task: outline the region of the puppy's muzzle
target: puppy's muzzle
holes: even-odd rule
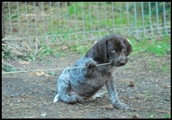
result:
[[[122,66],[125,65],[127,63],[128,59],[127,57],[122,57],[121,59],[117,61],[121,67]]]

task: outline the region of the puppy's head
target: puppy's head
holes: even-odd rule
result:
[[[128,60],[127,56],[131,53],[132,49],[132,48],[131,44],[127,41],[127,39],[119,35],[113,34],[112,34],[100,40],[86,53],[86,57],[90,57],[92,58],[99,63],[104,63],[111,62],[112,65],[117,66],[115,67],[121,66],[126,64]]]

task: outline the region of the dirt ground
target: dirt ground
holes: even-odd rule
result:
[[[163,64],[169,65],[169,70],[171,63],[170,56],[166,57],[159,57],[147,56],[145,60],[140,56],[136,57],[130,58],[130,60],[126,66],[116,68],[114,72],[115,77],[115,81],[119,97],[122,101],[130,106],[130,110],[121,110],[113,108],[111,103],[109,99],[108,93],[101,97],[93,101],[86,101],[81,103],[73,104],[66,104],[62,102],[53,103],[53,99],[57,92],[56,88],[57,80],[62,71],[63,70],[56,70],[54,77],[46,76],[46,74],[39,74],[35,72],[20,73],[12,74],[2,74],[2,118],[162,118],[171,117],[171,76],[170,72],[164,72],[161,68],[162,63]],[[30,70],[40,69],[44,69],[63,68],[67,66],[71,66],[81,55],[76,53],[72,53],[63,57],[57,58],[51,57],[47,57],[43,60],[24,65],[14,60],[9,59],[3,62],[9,63],[12,65],[21,68]],[[99,92],[108,90],[104,86]],[[151,61],[154,61],[154,66],[151,66]],[[47,73],[50,71],[45,71]]]

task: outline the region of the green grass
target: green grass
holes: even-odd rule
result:
[[[169,113],[165,114],[161,117],[164,118],[171,118],[171,114]]]
[[[2,70],[7,71],[5,72],[10,72],[17,71],[15,70],[17,69],[12,66],[2,63]]]
[[[155,118],[156,117],[154,112],[151,113],[147,115],[149,116],[147,117],[151,118]]]
[[[153,71],[164,73],[168,73],[170,70],[170,66],[168,62],[162,62],[158,61],[159,57],[168,57],[171,52],[171,50],[170,37],[163,37],[160,39],[151,39],[139,40],[141,41],[136,40],[133,38],[131,38],[129,39],[133,47],[133,50],[131,54],[130,53],[130,57],[134,57],[139,56],[146,60],[148,62],[149,62],[147,65],[150,70]],[[158,58],[156,60],[152,59],[154,60],[147,60],[148,55],[149,56],[153,56]]]
[[[133,47],[133,52],[137,54],[143,52],[157,56],[164,56],[169,55],[169,54],[171,51],[170,37],[164,37],[160,40],[158,39],[154,39],[154,38],[150,40],[146,39],[144,40],[136,41],[135,39],[131,38],[130,40]]]
[[[151,98],[151,94],[150,90],[147,90],[145,93],[145,97],[146,99]]]
[[[164,64],[159,68],[164,72],[168,72],[170,70],[170,66],[166,64]]]
[[[52,19],[45,17],[45,21],[46,33],[44,34],[42,20],[38,17],[35,19],[40,20],[37,24],[38,30],[38,35],[55,35],[50,39],[52,44],[56,44],[60,39],[59,35],[61,35],[64,43],[67,41],[75,40],[78,42],[84,38],[84,33],[78,35],[80,39],[76,39],[75,35],[70,33],[81,32],[85,27],[83,32],[87,32],[91,30],[97,30],[96,33],[91,33],[98,37],[98,32],[103,36],[107,35],[106,31],[97,31],[103,29],[104,30],[113,28],[123,28],[128,27],[128,23],[126,9],[126,3],[114,2],[112,7],[112,3],[97,3],[79,2],[75,3],[71,3],[66,9],[66,5],[60,7],[60,12],[58,7],[51,6],[50,10],[49,3],[44,3],[45,13],[49,13],[51,10],[53,14]],[[139,54],[143,52],[149,54],[157,56],[164,56],[168,55],[171,51],[170,47],[170,37],[154,38],[151,39],[137,40],[132,36],[128,36],[131,42],[133,47],[133,51],[130,56]],[[34,61],[39,58],[44,57],[48,55],[52,55],[56,57],[65,56],[64,52],[59,50],[55,50],[49,46],[42,42],[39,47],[39,51],[35,55],[34,52],[27,54],[27,56],[30,60]],[[137,22],[135,21],[134,17],[133,7],[134,3],[128,3],[129,13],[129,23],[131,27],[136,25],[138,26],[142,25],[142,18],[140,10],[141,5],[140,3],[137,5],[139,13],[137,16]],[[10,6],[11,10],[11,14],[16,13],[12,16],[9,15],[8,9],[4,9],[4,14],[6,21],[7,19],[6,23],[8,26],[10,18],[13,22],[14,21],[18,20],[18,16],[16,7],[16,3],[11,3]],[[85,45],[81,44],[74,44],[70,48],[74,51],[78,52],[79,54],[83,54],[87,51],[90,46]],[[19,3],[19,12],[26,13],[26,8],[29,14],[33,14],[33,4],[27,4],[27,9],[24,3]],[[144,25],[149,24],[149,14],[147,11],[144,15]],[[165,64],[158,68],[163,71],[167,71],[169,70],[168,66]],[[21,31],[26,31],[26,27],[24,25],[26,21],[20,23]],[[152,23],[156,22],[156,18],[155,14],[152,14]],[[170,13],[171,9],[168,7],[166,7],[167,13]],[[38,11],[42,11],[42,6],[37,7]],[[31,30],[30,35],[35,34],[35,30]],[[85,34],[89,41],[90,35],[91,34],[87,33],[89,34]],[[7,58],[7,55],[3,54],[3,58]],[[155,67],[152,62],[151,64],[152,68]],[[114,9],[114,14],[112,14],[112,9]],[[159,21],[162,21],[160,17],[159,15]],[[129,33],[120,33],[123,35]],[[146,2],[145,5],[149,5]],[[160,8],[163,5],[159,5]],[[22,16],[21,19],[25,19]],[[34,22],[28,24],[34,24]],[[12,22],[12,26],[15,26]],[[147,6],[145,9],[148,10]],[[105,11],[106,8],[106,13]],[[117,33],[118,35],[118,30]],[[167,33],[162,33],[165,34]]]
[[[71,48],[72,50],[80,54],[80,55],[84,55],[90,48],[90,46],[86,45],[79,44],[77,45],[73,45]]]
[[[154,61],[150,61],[151,70],[152,69],[156,68],[155,67],[155,62]]]
[[[61,29],[60,33],[62,34],[66,34],[66,29],[69,28],[71,29],[69,33],[72,32],[77,32],[81,31],[80,28],[82,28],[84,25],[84,30],[87,31],[94,30],[98,30],[94,28],[98,28],[103,29],[106,27],[111,28],[113,27],[118,28],[128,27],[128,21],[130,25],[129,26],[143,26],[142,15],[138,13],[136,17],[137,21],[135,21],[135,17],[133,11],[133,9],[129,10],[129,15],[127,18],[126,8],[123,6],[125,6],[122,2],[121,4],[117,2],[115,3],[113,3],[114,7],[112,8],[112,4],[108,4],[107,2],[106,6],[106,10],[108,10],[105,13],[105,3],[98,3],[98,5],[97,7],[97,3],[92,2],[94,3],[82,2],[84,3],[72,3],[66,10],[65,7],[60,10],[61,16],[60,14],[61,19],[57,18],[58,19],[53,22],[53,27],[59,29],[58,25],[62,25],[63,27],[64,28],[60,28]],[[144,13],[144,25],[149,25],[150,20],[149,15],[147,12],[145,15]],[[153,17],[156,14],[152,14],[152,24],[155,22],[156,22],[156,17]],[[133,3],[129,3],[129,8],[131,8],[133,7]],[[114,8],[114,17],[112,14],[112,10]],[[162,22],[162,18],[160,16],[159,21],[160,22]],[[51,25],[46,28],[52,28],[52,25]],[[121,5],[121,9],[118,9],[119,5]],[[76,25],[74,24],[75,22],[77,26],[76,29],[74,26]],[[84,20],[84,24],[82,20],[82,18]],[[54,34],[56,31],[57,30],[54,30]],[[64,21],[67,19],[68,19],[68,21]],[[81,22],[83,24],[78,24]],[[126,19],[129,18],[129,21]],[[139,7],[141,6],[139,5],[138,5]],[[60,21],[63,20],[63,22]],[[65,28],[65,30],[62,29]],[[98,13],[97,11],[98,9]],[[99,22],[98,20],[99,18]]]

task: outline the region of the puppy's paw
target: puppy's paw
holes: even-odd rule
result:
[[[118,102],[112,106],[114,107],[114,108],[127,110],[130,109],[129,106],[119,101],[120,102]]]
[[[71,104],[83,101],[83,99],[78,97],[74,95],[71,95],[69,98],[67,103],[71,103]]]
[[[95,66],[97,65],[96,62],[93,60],[89,60],[91,61],[88,61],[84,64],[89,68],[97,67]]]
[[[81,102],[84,101],[83,98],[78,97],[77,100],[77,102]]]
[[[70,98],[70,103],[75,103],[83,101],[83,98],[80,97],[75,95],[71,95]]]

